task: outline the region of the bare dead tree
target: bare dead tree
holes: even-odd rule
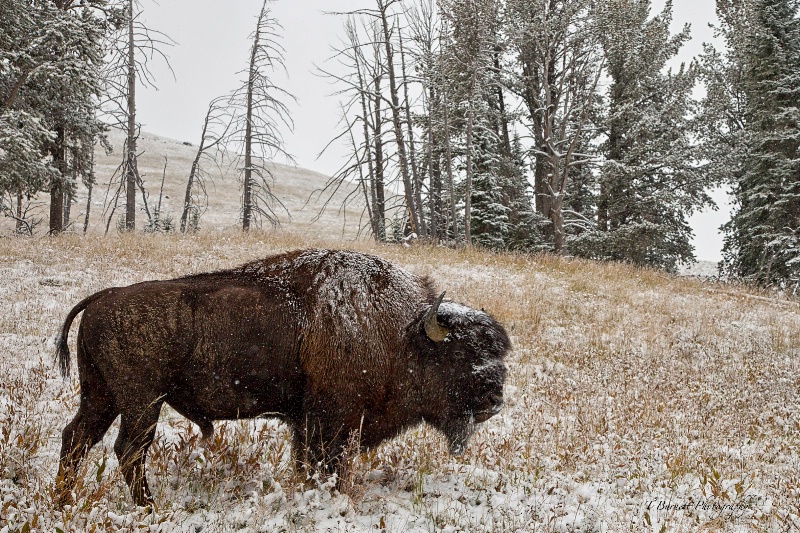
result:
[[[107,43],[107,48],[110,59],[103,74],[107,97],[101,104],[101,108],[113,127],[117,127],[125,132],[126,138],[123,148],[123,158],[122,179],[125,185],[118,188],[114,200],[114,213],[118,199],[118,194],[125,190],[125,230],[134,232],[136,225],[136,190],[140,190],[145,203],[145,210],[148,216],[148,222],[152,224],[152,215],[147,204],[147,196],[142,178],[139,173],[137,162],[137,145],[140,127],[136,119],[136,95],[137,85],[155,87],[154,77],[148,65],[155,57],[161,58],[171,70],[168,58],[161,48],[174,45],[174,41],[163,33],[146,27],[140,20],[142,9],[138,0],[127,0],[124,15],[125,24],[110,36]]]
[[[456,208],[456,197],[454,181],[452,145],[451,136],[451,127],[449,111],[450,103],[450,90],[446,82],[444,73],[445,69],[445,59],[444,54],[440,54],[439,69],[439,79],[442,92],[442,102],[444,129],[445,157],[446,162],[451,215],[452,231],[453,238],[457,239],[459,235]],[[449,34],[446,28],[443,32],[445,41],[443,46],[446,48],[449,42],[447,37]]]
[[[518,60],[517,88],[528,109],[534,144],[535,163],[534,170],[536,209],[551,221],[545,235],[552,241],[555,253],[566,252],[566,235],[564,229],[563,202],[571,171],[576,167],[591,162],[591,157],[579,153],[577,149],[587,126],[594,95],[604,67],[604,62],[600,53],[597,34],[591,26],[591,2],[587,0],[509,0],[507,4],[512,42]]]
[[[113,218],[119,203],[120,198],[125,186],[125,181],[122,173],[126,163],[126,159],[123,159],[113,173],[106,187],[105,199],[103,203],[104,207],[102,217],[106,219],[105,234],[108,234]],[[117,187],[112,191],[111,189]]]
[[[364,115],[365,123],[371,121],[372,148],[375,160],[374,186],[375,190],[375,214],[378,225],[378,239],[382,241],[386,240],[387,197],[386,192],[387,181],[386,177],[387,159],[384,148],[383,133],[383,126],[384,122],[382,105],[384,98],[381,92],[382,81],[385,75],[382,57],[382,49],[380,45],[378,25],[374,21],[371,26],[372,42],[372,59],[371,63],[364,62],[365,67],[371,64],[371,68],[365,71],[364,87],[366,91],[371,84],[373,88],[372,98],[370,100],[368,92],[364,92],[367,111]],[[370,102],[372,103],[372,110],[369,114]]]
[[[93,186],[93,183],[90,183],[87,187],[87,199],[86,208],[83,227],[83,233],[86,234],[89,225],[91,206]]]
[[[227,137],[232,118],[227,107],[228,97],[216,97],[210,103],[203,124],[200,142],[189,173],[180,223],[181,234],[186,232],[190,211],[194,212],[192,219],[195,228],[207,203],[207,198],[205,182],[209,175],[203,164],[204,161],[212,163],[219,168],[219,159],[211,154],[216,150],[218,154],[225,152],[219,150],[223,145]],[[196,186],[202,193],[202,201],[196,193]]]
[[[134,0],[128,0],[128,51],[127,74],[127,110],[126,167],[126,230],[135,231],[135,184],[141,181],[138,171],[136,156],[136,144],[137,140],[136,131],[136,76],[134,16]]]
[[[356,70],[358,86],[358,96],[361,107],[361,120],[363,128],[363,146],[367,162],[368,172],[369,194],[367,194],[367,189],[361,166],[359,166],[359,173],[364,191],[365,200],[369,215],[373,237],[378,241],[385,240],[385,215],[383,203],[383,183],[378,183],[373,158],[369,119],[371,115],[368,104],[365,77],[362,71],[362,62],[357,59],[361,56],[356,54]],[[347,29],[349,38],[355,49],[357,42],[357,37],[352,19],[347,19],[351,26]],[[355,141],[355,137],[351,135],[354,154],[359,151]],[[378,196],[380,188],[381,204],[378,203]]]
[[[405,13],[410,39],[414,46],[409,48],[415,70],[419,72],[417,80],[422,88],[422,108],[419,115],[425,116],[427,173],[429,178],[428,197],[430,220],[430,234],[435,241],[444,236],[450,231],[453,239],[457,239],[459,234],[456,206],[458,202],[455,189],[452,141],[453,122],[450,117],[451,107],[455,104],[453,96],[452,75],[447,72],[453,70],[448,54],[451,40],[448,20],[442,17],[439,7],[441,0],[421,0],[410,7]]]
[[[407,213],[412,232],[420,233],[420,215],[421,208],[417,203],[415,195],[413,182],[414,178],[410,166],[406,137],[403,129],[404,117],[404,106],[400,103],[399,88],[395,63],[393,35],[397,29],[394,24],[390,24],[390,20],[396,20],[391,7],[396,4],[400,4],[400,0],[376,0],[376,9],[362,9],[347,13],[337,13],[346,15],[366,17],[377,22],[378,33],[374,38],[374,42],[382,47],[383,63],[383,69],[389,80],[389,94],[387,99],[377,90],[373,90],[373,99],[376,110],[383,99],[387,103],[393,128],[399,171],[402,181]],[[381,84],[381,77],[374,80],[376,86]]]
[[[295,163],[286,150],[281,131],[282,127],[293,129],[293,122],[284,99],[295,100],[293,95],[275,84],[270,75],[279,69],[285,71],[283,59],[284,50],[279,41],[282,28],[269,9],[270,0],[264,0],[257,19],[256,29],[251,35],[252,42],[245,83],[230,97],[229,104],[234,111],[235,120],[231,129],[230,139],[242,149],[243,167],[243,190],[242,229],[247,232],[255,222],[265,219],[274,226],[279,225],[279,219],[274,208],[280,208],[289,216],[288,211],[270,189],[275,179],[267,163],[280,154],[288,161]]]
[[[442,202],[441,141],[443,137],[437,116],[441,114],[443,89],[438,84],[437,56],[441,53],[441,22],[436,6],[436,0],[423,0],[410,6],[406,13],[406,18],[411,41],[413,45],[409,50],[413,62],[419,73],[419,81],[421,85],[422,114],[425,118],[425,167],[429,179],[428,196],[429,228],[428,234],[433,242],[438,242],[442,230],[446,231],[446,224],[440,224],[442,216]],[[406,110],[410,121],[410,110]]]
[[[162,173],[162,178],[160,187],[159,192],[158,202],[155,211],[155,216],[156,220],[161,219],[162,215],[161,207],[163,198],[164,185],[165,181],[168,164],[168,160],[167,156],[163,156],[165,161]]]
[[[334,57],[343,68],[344,74],[338,74],[317,66],[319,74],[332,79],[342,87],[336,94],[347,98],[341,105],[342,115],[340,122],[344,127],[326,146],[323,152],[334,142],[342,138],[348,139],[352,149],[350,156],[342,166],[330,179],[323,190],[328,196],[323,206],[325,208],[342,185],[349,180],[356,180],[364,194],[365,205],[368,211],[371,233],[378,242],[386,239],[385,159],[382,126],[385,120],[382,105],[385,98],[381,92],[381,83],[385,73],[382,57],[382,49],[379,26],[375,20],[366,21],[349,13],[344,24],[345,38],[340,48],[334,48]],[[355,140],[358,135],[364,136],[360,143]],[[370,59],[364,50],[372,52]],[[348,194],[345,201],[354,197]],[[356,133],[353,128],[358,129],[362,132]]]
[[[405,205],[405,223],[394,217],[395,232],[411,232],[424,236],[429,233],[424,198],[426,167],[420,164],[418,150],[418,132],[415,128],[413,109],[421,100],[412,85],[418,83],[422,86],[421,80],[410,74],[420,68],[415,59],[421,54],[406,47],[402,23],[407,23],[408,13],[400,0],[376,0],[375,8],[338,13],[362,22],[363,30],[356,32],[352,22],[346,23],[347,42],[345,47],[336,51],[336,55],[345,66],[348,74],[342,75],[321,71],[346,87],[338,94],[346,94],[349,98],[344,108],[359,111],[358,116],[342,122],[351,125],[359,124],[363,130],[364,144],[361,149],[369,146],[371,151],[366,158],[353,153],[353,159],[366,164],[370,178],[370,190],[374,216],[370,219],[382,224],[389,199],[386,195],[387,177],[390,167],[400,179]],[[393,136],[391,140],[383,138],[385,124],[391,125],[385,131]],[[364,50],[373,48],[372,58],[367,59]],[[373,233],[385,234],[383,228],[373,228]],[[386,151],[387,141],[391,143],[392,151]],[[406,57],[411,57],[415,63],[409,63]],[[431,155],[430,146],[424,149]],[[389,167],[390,159],[396,163]],[[399,224],[405,226],[400,231]],[[363,40],[358,34],[364,34]]]
[[[402,178],[406,202],[411,225],[411,232],[420,232],[419,210],[416,204],[413,190],[412,177],[409,165],[405,139],[402,127],[402,110],[399,98],[399,92],[394,61],[394,47],[392,41],[392,29],[389,24],[390,10],[391,6],[399,2],[399,0],[376,0],[377,10],[377,16],[381,24],[387,71],[389,82],[392,121],[394,129],[397,149],[398,161]]]
[[[370,231],[375,239],[380,241],[378,230],[384,223],[383,219],[379,222],[376,218],[373,181],[370,176],[364,174],[364,161],[372,158],[368,145],[357,143],[355,134],[356,125],[350,121],[346,108],[343,104],[341,121],[344,122],[345,128],[337,138],[347,137],[352,149],[351,156],[343,166],[328,179],[324,187],[317,192],[327,197],[319,211],[312,221],[317,221],[328,207],[334,197],[352,177],[356,180],[357,188],[348,192],[343,198],[339,207],[339,214],[343,216],[343,234],[346,223],[346,208],[358,195],[359,190],[363,194],[365,205],[362,211],[362,222],[359,226],[359,235],[363,227],[363,212],[367,213]],[[368,163],[368,169],[373,168]]]
[[[400,29],[399,23],[394,23],[397,29],[401,70],[401,77],[403,89],[403,111],[405,114],[405,120],[407,132],[408,146],[408,151],[414,198],[419,221],[419,226],[418,230],[422,236],[427,236],[428,232],[424,212],[422,197],[422,177],[417,164],[414,134],[409,93],[409,87],[411,80],[407,72],[405,56],[405,48],[403,42],[403,33]]]
[[[42,204],[34,201],[33,197],[23,195],[19,193],[15,194],[8,192],[0,198],[0,212],[5,217],[10,218],[15,221],[15,234],[22,235],[32,236],[37,226],[42,223],[42,219],[31,216],[31,213],[38,211]],[[16,202],[13,201],[16,196]]]

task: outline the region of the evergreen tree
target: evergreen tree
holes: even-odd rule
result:
[[[700,156],[706,161],[705,170],[712,182],[733,185],[740,176],[745,148],[744,141],[746,100],[743,83],[745,56],[744,42],[749,31],[746,4],[749,0],[730,0],[726,2],[718,2],[717,14],[722,23],[715,28],[715,37],[726,44],[724,51],[718,51],[711,43],[704,43],[704,52],[698,57],[699,77],[707,93],[700,103],[700,112],[697,122]]]
[[[61,232],[64,225],[64,200],[69,201],[75,186],[74,178],[81,175],[87,183],[92,180],[91,159],[95,139],[103,128],[95,116],[97,98],[100,94],[99,69],[102,59],[101,41],[105,30],[104,11],[106,4],[105,0],[41,2],[2,0],[3,17],[0,27],[0,116],[0,192],[15,192],[19,202],[22,195],[31,196],[45,189],[51,192],[50,232]]]
[[[603,158],[599,178],[600,186],[597,201],[597,230],[584,232],[574,238],[570,245],[573,252],[590,257],[626,261],[674,270],[678,263],[693,260],[692,233],[687,220],[688,215],[711,201],[705,191],[707,183],[699,167],[692,138],[691,118],[693,107],[691,95],[697,76],[695,65],[665,72],[667,61],[674,56],[689,37],[689,26],[675,36],[670,36],[671,2],[654,19],[649,19],[650,0],[606,0],[596,13],[600,38],[611,82],[608,94],[608,112],[602,123],[607,138],[601,148]]]
[[[726,232],[722,268],[726,273],[754,280],[763,285],[797,288],[800,283],[800,108],[800,20],[798,16],[800,4],[797,0],[755,0],[740,10],[738,20],[743,20],[750,26],[743,40],[740,35],[728,45],[737,50],[742,66],[741,90],[745,98],[742,143],[746,147],[733,183],[736,209],[731,221],[724,228]]]
[[[13,0],[0,0],[0,10],[4,14],[0,19],[0,205],[5,214],[14,215],[11,203],[11,198],[21,199],[23,195],[29,197],[44,189],[55,171],[43,155],[43,148],[51,139],[51,133],[42,119],[41,113],[20,97],[30,77],[43,68],[48,58],[47,51],[40,38],[30,38],[42,30],[42,12],[27,3]]]
[[[571,252],[580,255],[585,255],[584,244],[591,244],[591,239],[583,241],[590,234],[597,231],[597,203],[599,188],[599,177],[596,164],[586,164],[576,168],[566,190],[564,212],[566,233]],[[587,157],[591,157],[593,161],[600,160],[601,154],[598,145],[598,128],[592,128],[583,134],[579,146],[579,151]],[[593,111],[591,120],[592,124],[601,124],[603,111],[600,98],[596,98],[595,106],[597,109]]]
[[[548,249],[548,245],[544,239],[543,229],[549,222],[542,214],[537,212],[534,207],[533,188],[529,182],[525,170],[524,151],[519,135],[514,134],[510,142],[509,156],[501,159],[499,171],[504,204],[508,209],[508,234],[506,240],[506,248],[511,250],[530,251],[540,251]]]
[[[488,120],[489,114],[482,109],[484,95],[487,88],[492,82],[492,70],[493,52],[496,47],[497,6],[495,0],[440,0],[443,16],[451,26],[452,38],[451,45],[447,48],[451,69],[451,79],[455,86],[454,99],[463,104],[464,129],[465,141],[464,153],[465,165],[464,201],[465,211],[465,242],[469,247],[472,243],[472,204],[476,165],[476,137],[482,129],[488,127],[490,123],[481,123],[481,120]]]
[[[499,172],[500,162],[498,140],[492,131],[484,129],[477,129],[474,136],[473,148],[474,171],[472,185],[471,229],[474,242],[488,248],[497,249],[503,249],[507,247],[507,240],[509,229],[509,209],[504,202],[501,179]]]

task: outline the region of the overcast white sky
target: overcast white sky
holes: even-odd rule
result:
[[[197,143],[208,102],[215,97],[226,94],[239,85],[247,62],[248,40],[261,4],[261,0],[230,0],[223,2],[207,0],[142,0],[144,22],[150,27],[165,32],[178,44],[166,50],[177,80],[156,60],[151,66],[157,78],[158,90],[140,89],[138,96],[138,117],[145,131],[182,141]],[[340,41],[342,17],[327,15],[323,11],[345,11],[373,5],[373,0],[278,0],[272,4],[273,13],[283,26],[283,41],[288,77],[276,79],[299,100],[292,108],[295,130],[285,135],[288,152],[294,156],[299,166],[331,175],[343,162],[343,149],[334,148],[318,159],[318,154],[338,130],[339,108],[329,81],[314,74],[314,65],[326,66],[326,61],[331,55],[331,46]],[[715,21],[715,2],[711,0],[674,0],[673,31],[678,32],[686,22],[692,26],[692,40],[683,50],[677,61],[690,61],[701,49],[701,44],[713,38],[707,23]],[[717,228],[728,218],[728,207],[722,206],[718,212],[699,214],[692,218],[697,258],[703,260],[719,260],[722,240]],[[653,14],[663,8],[664,0],[653,0]],[[726,195],[719,190],[715,195],[718,201],[726,199]]]

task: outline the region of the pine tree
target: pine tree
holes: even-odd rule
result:
[[[706,161],[705,172],[713,183],[725,183],[732,186],[740,176],[745,152],[744,137],[746,121],[746,96],[744,92],[745,40],[749,32],[747,18],[748,11],[745,7],[750,0],[731,0],[719,3],[717,13],[722,23],[714,28],[715,37],[726,44],[721,52],[709,43],[705,43],[703,53],[698,57],[699,77],[707,93],[700,103],[700,111],[696,125],[700,141],[698,154]]]
[[[471,221],[472,235],[476,243],[491,249],[506,249],[509,230],[509,214],[510,210],[504,202],[501,178],[499,174],[501,160],[500,157],[499,140],[493,132],[482,128],[476,131],[473,145],[474,155],[474,171],[472,185],[472,198]]]
[[[599,183],[600,177],[597,164],[586,164],[576,168],[572,178],[566,189],[564,214],[565,218],[565,230],[571,253],[581,256],[592,256],[585,251],[585,244],[591,245],[593,241],[589,235],[597,231],[597,203],[600,187]],[[583,133],[579,146],[580,152],[593,161],[601,160],[602,155],[598,144],[599,140],[598,128],[594,127]],[[598,94],[590,120],[592,124],[602,124],[603,113],[602,100]]]
[[[475,178],[475,141],[480,129],[488,127],[490,123],[482,124],[481,120],[489,120],[489,114],[480,109],[486,88],[491,82],[493,52],[496,47],[497,6],[494,0],[441,0],[443,16],[451,28],[451,38],[450,45],[447,49],[451,72],[451,80],[454,84],[454,99],[463,105],[464,129],[465,140],[464,153],[465,166],[464,200],[465,242],[469,247],[472,243],[472,218],[473,182]]]
[[[654,19],[649,19],[650,0],[606,0],[597,12],[598,30],[611,82],[607,97],[609,109],[601,122],[607,138],[601,148],[603,160],[600,170],[597,204],[597,230],[583,232],[572,240],[571,248],[575,253],[596,258],[627,261],[674,270],[679,262],[692,261],[691,231],[687,219],[691,212],[711,202],[705,191],[706,181],[694,152],[691,122],[693,107],[691,95],[697,77],[695,65],[665,72],[667,61],[674,56],[689,37],[689,27],[670,37],[671,1]]]
[[[31,197],[44,189],[51,179],[58,179],[58,174],[44,155],[44,148],[54,137],[43,119],[42,110],[34,107],[32,99],[26,97],[31,89],[30,80],[53,61],[45,45],[43,21],[46,17],[43,9],[37,9],[28,2],[13,0],[0,0],[0,10],[4,14],[0,19],[0,100],[0,210],[7,216],[18,217],[13,202],[20,203],[23,197]]]
[[[800,4],[797,0],[755,0],[740,11],[739,21],[744,20],[749,26],[746,37],[727,44],[737,47],[742,65],[741,89],[745,99],[742,142],[746,149],[734,183],[736,209],[731,221],[725,226],[726,234],[722,267],[725,272],[769,286],[790,287],[795,291],[800,283],[800,111],[798,104],[800,99]]]
[[[57,233],[64,229],[65,203],[70,201],[77,176],[82,176],[87,184],[92,181],[91,161],[95,140],[103,128],[95,116],[97,98],[101,92],[99,68],[102,61],[101,41],[105,31],[106,2],[102,0],[43,2],[17,2],[5,0],[2,5],[3,15],[0,42],[0,92],[0,188],[17,194],[18,204],[23,194],[30,197],[43,190],[50,190],[50,232]]]

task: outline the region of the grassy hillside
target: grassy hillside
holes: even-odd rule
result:
[[[329,479],[298,481],[290,467],[286,428],[271,421],[218,422],[214,442],[200,443],[198,428],[165,408],[147,466],[158,509],[150,516],[133,507],[113,454],[117,423],[86,460],[77,492],[80,505],[62,513],[52,509],[50,489],[56,472],[61,430],[74,414],[78,401],[78,379],[61,380],[53,363],[53,339],[68,310],[85,295],[105,287],[231,266],[269,253],[312,245],[339,246],[343,243],[285,231],[243,235],[234,232],[206,233],[189,237],[128,235],[0,240],[0,530],[20,531],[27,522],[36,531],[265,531],[663,531],[797,531],[800,527],[800,310],[796,302],[631,267],[549,257],[523,257],[425,247],[384,247],[357,241],[352,247],[388,258],[417,273],[431,275],[452,299],[485,309],[507,326],[514,344],[503,412],[481,426],[463,458],[449,457],[442,437],[424,425],[359,457],[348,494],[337,493]]]
[[[320,216],[318,223],[313,223],[330,194],[320,194],[328,179],[325,175],[295,166],[272,163],[269,167],[274,177],[272,191],[285,207],[274,206],[282,229],[306,233],[315,236],[338,236],[351,239],[357,237],[363,203],[358,193],[353,195],[354,200],[345,211],[340,209],[346,197],[355,192],[353,184],[345,184],[333,197],[328,207]],[[142,132],[138,144],[138,168],[148,194],[151,210],[157,203],[162,179],[164,175],[164,196],[162,200],[162,213],[173,218],[177,224],[181,215],[188,177],[198,146]],[[240,176],[235,168],[228,168],[227,160],[223,169],[212,168],[207,162],[206,167],[213,179],[207,183],[208,208],[200,220],[201,231],[218,231],[240,226],[241,192]],[[104,233],[117,185],[109,186],[122,158],[123,135],[113,130],[108,137],[115,151],[108,156],[102,148],[95,151],[95,168],[97,180],[91,201],[89,232]],[[87,204],[87,190],[81,183],[71,209],[72,231],[82,232]],[[49,196],[41,193],[34,203],[33,216],[42,221],[38,228],[39,233],[47,233]],[[141,229],[147,221],[141,193],[137,191],[137,228]],[[13,228],[13,220],[0,218],[0,232],[8,234]],[[124,212],[124,191],[111,225],[111,231],[115,231],[117,217]],[[119,177],[113,178],[118,185]]]

